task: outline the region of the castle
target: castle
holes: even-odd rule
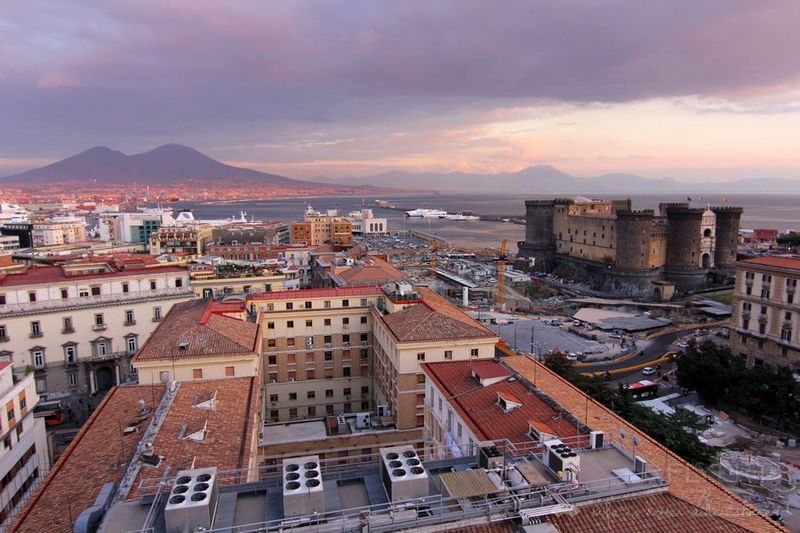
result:
[[[732,277],[737,249],[739,226],[742,208],[729,206],[700,208],[691,207],[689,203],[661,203],[657,214],[652,210],[631,210],[631,200],[595,200],[576,198],[526,201],[526,240],[518,243],[520,259],[527,260],[531,269],[540,272],[552,272],[566,277],[585,281],[598,290],[663,300],[670,299],[674,291],[685,292],[705,288],[713,283],[724,282]]]

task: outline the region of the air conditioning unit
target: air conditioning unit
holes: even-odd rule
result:
[[[598,449],[604,447],[604,432],[600,431],[592,431],[589,436],[590,448],[593,449]]]
[[[544,443],[544,463],[563,480],[568,480],[575,479],[580,471],[580,459],[575,451],[558,439],[553,439]]]
[[[634,457],[634,473],[639,474],[644,474],[647,470],[647,461],[642,457],[638,455]]]
[[[383,404],[377,406],[377,413],[379,417],[382,417],[391,416],[391,409],[389,405]]]
[[[395,502],[425,497],[429,495],[429,476],[414,447],[410,445],[382,448],[379,451],[382,459],[381,468],[381,476],[390,501]]]
[[[210,529],[216,508],[219,492],[217,481],[217,467],[178,471],[176,479],[169,496],[164,512],[166,533],[188,533],[204,529]]]
[[[319,459],[318,455],[287,459],[283,460],[283,512],[285,517],[295,517],[303,516],[325,512],[325,501]]]

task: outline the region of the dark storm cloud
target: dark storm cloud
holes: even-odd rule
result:
[[[414,128],[414,122],[444,116],[455,125],[500,108],[548,102],[615,103],[649,98],[694,95],[736,100],[737,95],[766,92],[797,82],[800,65],[800,2],[775,0],[551,1],[401,1],[227,2],[190,0],[122,2],[6,2],[0,14],[0,143],[2,155],[22,157],[64,153],[102,142],[130,151],[173,140],[209,147],[231,145],[231,139],[260,142],[303,137],[319,129],[359,129],[381,122],[387,130]]]

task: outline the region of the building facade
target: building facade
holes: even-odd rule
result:
[[[2,432],[3,446],[0,450],[0,530],[4,530],[49,470],[49,463],[44,419],[34,417],[34,409],[39,401],[32,374],[15,380],[12,374],[12,368],[10,362],[0,362],[0,403],[3,407],[3,415],[0,420],[0,432]]]
[[[181,225],[160,227],[157,231],[151,234],[148,241],[150,253],[154,255],[158,255],[166,253],[183,253],[193,255],[200,255],[204,253],[206,245],[212,241],[212,227],[207,224],[194,224],[190,225]]]
[[[12,363],[16,371],[34,374],[37,393],[94,392],[133,379],[130,359],[166,314],[174,303],[193,297],[187,268],[178,266],[159,266],[147,268],[119,268],[107,261],[29,268],[21,273],[0,273],[0,358]]]
[[[728,206],[701,208],[690,207],[689,203],[661,203],[657,214],[652,210],[631,210],[631,200],[594,200],[580,198],[526,201],[526,239],[518,243],[519,256],[532,270],[556,273],[565,277],[587,281],[596,289],[640,296],[664,297],[657,281],[671,281],[680,292],[703,288],[713,281],[723,281],[732,275],[736,256],[741,208]]]
[[[332,210],[325,214],[314,212],[307,213],[303,221],[294,222],[291,226],[291,243],[302,243],[313,246],[328,244],[341,247],[352,245],[353,225],[350,220],[337,214],[336,210]]]
[[[55,246],[67,244],[74,244],[86,240],[86,224],[85,219],[81,219],[58,221],[54,220],[39,222],[34,222],[32,229],[32,246],[36,247]]]
[[[800,284],[800,255],[780,255],[761,257],[739,261],[736,265],[737,272],[732,307],[730,346],[732,352],[746,358],[748,366],[767,364],[774,366],[784,366],[800,373],[800,294],[797,289]]]
[[[103,213],[99,218],[99,236],[101,240],[117,242],[148,243],[150,235],[157,231],[161,226],[170,225],[173,221],[171,210],[151,210],[142,212],[122,213],[115,212]]]

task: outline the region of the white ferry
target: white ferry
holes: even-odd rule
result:
[[[447,212],[445,211],[434,209],[426,209],[422,208],[405,212],[408,217],[436,218],[441,218],[447,215]]]

